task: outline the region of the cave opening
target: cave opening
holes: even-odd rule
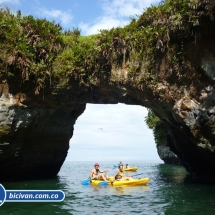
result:
[[[113,161],[117,162],[121,160],[124,162],[140,161],[149,162],[164,163],[159,157],[153,135],[152,130],[148,128],[145,122],[145,118],[148,112],[145,107],[134,105],[127,105],[119,103],[119,104],[111,104],[106,105],[102,104],[87,104],[84,113],[78,118],[74,127],[73,137],[70,140],[70,148],[67,156],[66,161],[90,161],[94,162],[99,161]]]

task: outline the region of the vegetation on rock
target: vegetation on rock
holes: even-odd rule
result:
[[[52,22],[48,22],[47,20],[37,19],[31,16],[22,16],[20,11],[15,14],[11,13],[8,8],[0,10],[0,69],[1,71],[0,76],[1,80],[6,80],[13,83],[17,91],[28,92],[33,89],[35,94],[39,94],[40,90],[43,89],[51,84],[53,69],[53,62],[57,55],[63,48],[62,29],[59,25]]]
[[[162,97],[162,93],[157,90],[158,83],[163,78],[156,73],[161,63],[159,59],[166,55],[170,66],[167,72],[171,75],[174,70],[175,76],[179,81],[186,84],[187,78],[185,74],[190,62],[184,61],[183,42],[183,38],[197,39],[205,34],[209,34],[209,30],[210,20],[214,18],[214,1],[206,0],[167,0],[162,2],[157,6],[152,6],[144,11],[144,13],[136,18],[132,18],[130,24],[122,28],[113,28],[109,30],[101,30],[99,34],[90,36],[80,36],[80,31],[75,29],[64,32],[59,24],[42,19],[37,19],[31,16],[22,16],[20,10],[15,14],[11,13],[8,8],[0,10],[0,68],[1,70],[0,79],[17,84],[13,88],[30,93],[38,94],[46,92],[50,92],[59,84],[65,83],[72,78],[79,79],[81,83],[88,85],[97,85],[102,82],[125,82],[140,89],[145,86],[153,91],[157,96]],[[126,80],[110,72],[114,68],[125,68],[128,74]],[[175,45],[170,48],[171,44],[175,40],[179,41],[178,45]],[[200,28],[200,23],[204,23]]]
[[[146,125],[147,123],[148,128],[152,129],[154,137],[155,142],[157,146],[166,145],[167,145],[167,134],[168,132],[164,123],[164,122],[157,117],[152,110],[151,111],[149,108],[147,117],[145,119]]]

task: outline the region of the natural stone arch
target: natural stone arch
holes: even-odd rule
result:
[[[3,121],[1,125],[1,160],[0,164],[1,178],[5,179],[29,177],[46,177],[53,176],[57,174],[66,156],[69,145],[69,140],[72,136],[73,130],[73,126],[77,118],[84,111],[86,102],[97,104],[114,104],[118,102],[129,104],[141,105],[152,109],[159,117],[165,121],[169,129],[171,139],[175,154],[181,159],[182,163],[190,173],[195,173],[201,176],[206,175],[213,176],[212,168],[214,164],[213,157],[213,132],[209,132],[212,128],[211,126],[213,114],[213,87],[202,82],[202,90],[205,89],[204,96],[204,103],[200,104],[196,99],[189,97],[189,92],[194,86],[194,82],[191,88],[180,87],[173,91],[165,80],[157,85],[158,92],[163,92],[162,97],[158,97],[152,90],[144,86],[142,89],[136,88],[130,84],[117,81],[116,84],[103,83],[95,86],[74,88],[72,86],[68,89],[62,89],[53,100],[54,107],[49,105],[50,100],[44,102],[40,107],[35,100],[25,105],[13,106],[18,103],[14,97],[12,105],[8,98],[2,98],[1,105],[1,113]],[[122,74],[127,71],[119,69],[113,69],[113,73],[118,71]],[[174,98],[175,104],[171,97],[173,92],[179,94]],[[206,130],[201,124],[202,120],[208,125]],[[197,136],[191,133],[197,131]],[[197,96],[200,94],[196,91]],[[204,107],[206,103],[207,108]],[[193,69],[194,75],[196,74]]]
[[[66,78],[61,73],[58,83],[52,86],[50,80],[43,80],[49,87],[45,88],[41,85],[36,85],[35,79],[28,81],[28,68],[23,67],[29,62],[20,66],[19,55],[15,55],[10,59],[10,68],[16,75],[12,78],[2,73],[5,59],[1,59],[1,97],[0,152],[0,179],[7,179],[28,177],[30,178],[55,176],[59,170],[66,156],[75,121],[84,110],[86,103],[105,104],[123,103],[140,105],[152,109],[157,116],[166,123],[169,133],[169,141],[173,151],[178,156],[188,172],[197,176],[215,179],[215,161],[214,152],[215,146],[214,125],[215,121],[214,100],[214,77],[215,35],[213,13],[215,7],[213,1],[199,1],[186,6],[186,14],[178,10],[179,2],[172,1],[173,12],[161,7],[160,14],[155,22],[149,10],[148,17],[142,17],[133,27],[137,27],[137,33],[146,32],[144,34],[125,37],[122,33],[110,39],[111,45],[107,47],[102,39],[94,51],[98,54],[92,63],[86,62],[74,68],[70,65],[66,68]],[[42,71],[45,77],[54,70],[61,71],[63,62],[59,61],[52,67],[48,64],[47,71]],[[166,28],[161,32],[157,32],[164,24]],[[110,32],[114,35],[121,30],[117,29]],[[18,74],[24,75],[25,80],[21,79]],[[174,16],[175,11],[180,16]],[[188,19],[198,17],[193,21]],[[39,50],[40,55],[45,50]],[[17,56],[18,62],[13,61]],[[129,34],[133,33],[129,28]],[[188,11],[190,16],[186,17]],[[142,30],[147,27],[146,31]]]
[[[97,104],[115,104],[119,102],[127,104],[132,104],[144,106],[152,109],[161,119],[165,120],[170,132],[170,140],[174,147],[174,151],[181,160],[184,166],[192,173],[202,172],[206,173],[205,163],[198,159],[205,150],[204,146],[196,147],[194,138],[185,122],[195,124],[197,118],[200,114],[199,107],[200,104],[194,99],[189,98],[184,90],[180,91],[183,96],[176,104],[163,100],[159,97],[155,96],[151,90],[147,88],[138,89],[129,84],[116,82],[116,84],[109,85],[109,83],[88,87],[73,88],[72,86],[68,89],[61,89],[61,94],[58,93],[53,100],[55,107],[48,105],[49,100],[43,102],[43,105],[39,107],[34,101],[26,106],[14,106],[16,102],[15,98],[12,105],[8,99],[3,98],[1,102],[1,110],[5,120],[2,126],[1,147],[1,160],[0,167],[2,172],[1,179],[22,178],[51,177],[56,175],[64,161],[69,147],[69,140],[72,136],[73,132],[73,125],[80,114],[82,114],[85,108],[86,102]],[[168,83],[165,82],[158,85],[159,90],[163,90],[165,94],[163,98],[168,99],[170,93]],[[211,168],[208,169],[211,175]]]

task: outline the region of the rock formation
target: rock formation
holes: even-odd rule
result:
[[[63,54],[59,54],[58,61],[53,61],[53,68],[47,60],[50,55],[45,56],[46,49],[38,50],[35,45],[39,40],[38,36],[31,37],[28,43],[33,47],[32,51],[39,53],[35,63],[41,59],[47,70],[36,67],[23,57],[23,62],[19,61],[21,54],[13,51],[13,56],[5,60],[5,56],[0,55],[2,63],[0,81],[0,111],[1,115],[0,128],[0,180],[51,177],[57,174],[66,157],[69,146],[69,141],[73,133],[73,127],[77,118],[83,113],[87,103],[102,104],[115,104],[120,103],[140,105],[152,109],[155,114],[166,123],[169,133],[170,150],[175,153],[190,174],[205,178],[215,179],[215,110],[214,106],[215,90],[215,39],[214,16],[215,4],[214,0],[191,1],[184,6],[178,1],[171,1],[166,5],[150,8],[138,21],[134,21],[124,29],[112,29],[109,33],[103,32],[97,40],[97,44],[87,56],[76,55],[71,55],[64,61]],[[41,74],[46,78],[51,73],[62,71],[55,84],[34,74]],[[76,50],[77,40],[71,48],[76,54]],[[3,72],[2,68],[10,70],[13,75]],[[52,51],[57,55],[57,50],[50,49]],[[30,38],[30,34],[25,34]],[[65,51],[65,56],[69,53]]]
[[[163,160],[165,164],[180,164],[180,161],[176,155],[172,152],[168,146],[164,146],[160,145],[162,146],[157,146],[157,149],[159,157]]]

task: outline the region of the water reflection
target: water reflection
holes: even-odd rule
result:
[[[214,202],[215,192],[215,186],[206,183],[202,184],[197,180],[188,175],[184,168],[180,166],[170,165],[158,165],[158,173],[157,184],[159,184],[158,189],[156,189],[157,197],[162,195],[166,202],[170,203],[165,207],[164,214],[187,214],[191,215],[200,214],[214,214],[215,212]]]
[[[127,195],[135,193],[136,194],[138,193],[143,194],[143,192],[150,191],[150,187],[148,186],[120,186],[116,187],[116,186],[105,185],[103,186],[91,185],[92,187],[92,191],[95,192],[105,192],[111,195]]]
[[[167,183],[171,182],[172,183],[183,183],[184,180],[187,174],[187,173],[184,167],[177,165],[159,164],[161,165],[157,165],[158,175],[159,173],[159,179],[162,180]]]

